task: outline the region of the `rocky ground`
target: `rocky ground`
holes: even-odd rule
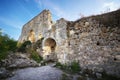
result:
[[[46,66],[39,66],[41,65],[37,63],[33,60],[29,58],[27,54],[15,53],[17,54],[12,54],[8,55],[8,57],[0,62],[0,80],[60,80],[61,76],[63,73],[63,71],[57,68],[51,66],[54,66],[54,64],[50,64]]]
[[[31,68],[27,68],[18,70],[14,72],[16,74],[12,77],[5,80],[60,80],[61,74],[64,73],[60,70],[59,69],[48,66],[42,66],[44,67]]]
[[[32,67],[21,69],[16,70],[12,72],[12,75],[5,79],[4,77],[4,79],[0,79],[1,80],[120,80],[120,78],[116,78],[111,76],[103,77],[103,79],[101,74],[96,74],[96,77],[92,75],[87,73],[81,74],[70,74],[63,71],[57,68],[50,66],[43,66],[41,67],[34,67],[34,68]]]
[[[14,53],[16,54],[13,53],[9,55],[8,55],[6,59],[5,59],[0,62],[0,66],[5,67],[9,69],[21,68],[30,67],[35,67],[39,66],[36,61],[35,61],[31,59],[25,54],[19,53]]]
[[[10,55],[4,60],[0,63],[0,80],[120,80],[120,78],[118,78],[111,76],[104,74],[106,73],[93,72],[90,70],[81,70],[77,73],[71,73],[68,69],[64,70],[66,69],[61,69],[60,66],[53,67],[57,64],[53,63],[47,63],[47,65],[41,66],[33,60],[32,60],[29,58],[24,54],[12,54]]]

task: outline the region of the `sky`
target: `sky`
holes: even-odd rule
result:
[[[107,12],[116,10],[120,8],[120,0],[0,0],[0,29],[2,29],[2,31],[10,36],[10,37],[16,39],[14,40],[18,40],[19,36],[20,36],[23,25],[40,13],[41,11],[45,9],[49,9],[51,11],[52,15],[53,21],[55,21],[61,18],[65,18],[67,20],[74,21],[82,17],[82,16],[86,16],[95,15]]]

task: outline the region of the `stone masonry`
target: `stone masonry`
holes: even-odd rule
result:
[[[120,10],[95,16],[85,17],[75,21],[68,21],[63,18],[60,18],[62,19],[56,21],[56,23],[53,22],[51,16],[51,14],[49,10],[44,10],[38,15],[23,26],[22,32],[20,37],[18,41],[20,42],[18,43],[22,43],[29,40],[33,43],[34,43],[41,39],[42,38],[44,38],[42,42],[42,49],[43,51],[42,56],[45,57],[47,56],[48,57],[51,55],[56,55],[59,62],[64,63],[69,63],[74,61],[78,61],[79,62],[81,67],[85,69],[87,69],[85,68],[91,69],[94,71],[101,71],[105,70],[108,74],[114,74],[119,76],[120,74],[120,18],[119,13],[120,15]]]

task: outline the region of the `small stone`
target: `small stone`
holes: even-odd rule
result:
[[[8,77],[13,76],[13,74],[4,68],[0,68],[0,79],[3,79]]]
[[[96,77],[98,78],[101,78],[102,76],[102,74],[100,73],[96,73]]]

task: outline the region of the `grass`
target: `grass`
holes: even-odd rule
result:
[[[63,73],[60,80],[72,80],[72,78],[66,74],[64,73]]]
[[[59,63],[61,62],[57,62],[55,67],[59,68],[66,72],[71,73],[75,74],[73,73],[79,73],[81,69],[81,68],[78,62],[73,61],[70,65],[64,64]]]
[[[43,59],[37,52],[33,50],[31,53],[31,54],[30,58],[34,60],[38,63],[40,63]]]
[[[72,72],[75,73],[80,73],[78,72],[82,69],[81,68],[78,62],[73,61],[70,66]]]

